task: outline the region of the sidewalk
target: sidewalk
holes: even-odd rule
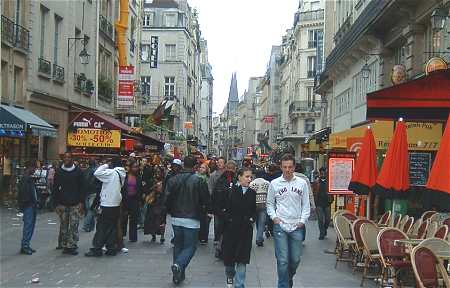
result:
[[[80,232],[79,256],[63,256],[60,250],[55,250],[59,225],[55,212],[39,214],[37,226],[31,245],[38,250],[33,256],[19,255],[22,224],[21,218],[17,217],[14,209],[1,208],[0,251],[1,273],[0,287],[164,287],[173,287],[170,270],[172,251],[170,243],[163,244],[143,242],[144,236],[141,230],[137,243],[124,242],[129,249],[129,253],[110,258],[105,256],[98,259],[87,258],[82,255],[89,249],[93,233]],[[299,271],[295,279],[295,287],[359,287],[360,274],[352,275],[351,270],[345,263],[339,263],[338,269],[334,269],[335,256],[323,252],[327,249],[334,249],[335,239],[333,229],[329,228],[329,238],[323,241],[317,240],[318,232],[317,223],[313,221],[308,224],[307,238]],[[187,271],[187,279],[181,287],[225,287],[224,265],[214,258],[213,245],[211,241],[207,246],[199,246],[196,254]],[[247,268],[247,287],[276,287],[276,265],[272,239],[267,239],[263,248],[253,246],[251,263]],[[29,283],[34,273],[39,273],[40,283],[34,284]],[[171,231],[167,231],[167,243],[171,237]],[[366,287],[375,287],[368,280]],[[148,242],[150,237],[144,237]]]

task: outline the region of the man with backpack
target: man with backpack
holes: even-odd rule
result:
[[[94,173],[94,175],[98,180],[102,182],[102,186],[100,194],[100,205],[98,209],[99,213],[96,232],[95,233],[93,241],[93,248],[89,248],[91,250],[84,255],[88,257],[98,257],[102,256],[102,249],[105,245],[107,250],[105,254],[109,256],[115,256],[117,252],[115,247],[117,238],[117,231],[120,214],[120,205],[122,200],[122,196],[121,192],[123,184],[125,180],[126,172],[119,157],[115,157],[110,164],[101,165]]]

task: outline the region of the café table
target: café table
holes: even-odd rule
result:
[[[397,246],[403,246],[405,247],[405,251],[408,255],[412,250],[413,248],[421,243],[424,239],[401,239],[397,240],[394,240],[394,245]]]
[[[438,250],[440,251],[436,251],[435,253],[437,257],[443,260],[450,260],[450,251],[446,250]]]

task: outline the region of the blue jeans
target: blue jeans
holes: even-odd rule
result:
[[[237,288],[244,288],[245,286],[246,266],[246,264],[241,263],[237,263],[233,266],[226,266],[225,269],[225,273],[228,278],[234,278],[234,287]]]
[[[266,210],[264,209],[259,211],[258,210],[256,217],[256,241],[257,243],[262,242],[260,243],[264,242],[264,238],[263,236],[265,228],[266,218]]]
[[[87,197],[85,201],[85,208],[86,214],[84,220],[83,226],[83,230],[87,231],[89,232],[94,230],[95,226],[95,221],[96,211],[92,209],[90,204],[92,203],[93,199],[91,201],[91,198],[95,198],[96,196],[96,194],[92,194],[88,196]]]
[[[28,206],[23,209],[23,223],[24,221],[23,230],[23,235],[21,245],[22,248],[29,248],[30,246],[30,242],[33,235],[36,221],[36,207],[32,206]]]
[[[289,281],[292,280],[300,263],[300,259],[301,255],[302,245],[304,230],[299,228],[289,233],[282,230],[279,224],[274,224],[274,236],[275,254],[277,261],[278,283],[278,288],[289,288]]]
[[[198,237],[199,229],[194,229],[178,226],[173,225],[174,237],[173,263],[179,265],[183,273],[193,257],[197,248]]]

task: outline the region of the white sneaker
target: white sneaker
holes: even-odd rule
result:
[[[18,217],[23,217],[23,213],[21,212],[19,212],[15,215]]]
[[[124,247],[121,249],[122,254],[123,253],[128,253],[129,249]]]
[[[227,277],[227,282],[226,280],[227,288],[234,288],[234,279],[232,278]]]
[[[108,251],[107,250],[107,249],[104,245],[102,248],[103,253],[104,252]]]

